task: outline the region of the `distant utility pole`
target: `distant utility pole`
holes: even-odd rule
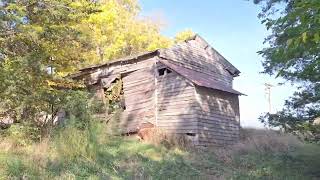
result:
[[[265,92],[267,97],[268,103],[268,111],[270,114],[272,110],[271,101],[271,88],[274,87],[272,84],[267,83],[263,84],[265,85]]]

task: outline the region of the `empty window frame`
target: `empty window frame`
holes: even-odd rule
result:
[[[158,69],[158,74],[159,76],[163,76],[172,72],[172,71],[166,68],[162,68]]]

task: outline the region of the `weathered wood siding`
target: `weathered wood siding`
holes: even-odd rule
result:
[[[121,119],[121,127],[124,132],[132,132],[136,131],[141,124],[147,122],[155,124],[155,100],[154,102],[155,94],[155,87],[154,64],[154,60],[152,64],[149,63],[150,60],[147,60],[143,63],[139,63],[140,68],[134,71],[129,73],[123,74],[123,86],[125,103],[126,109],[123,113]],[[128,72],[127,70],[119,69],[114,68],[113,71]],[[137,67],[137,64],[132,65]]]
[[[156,125],[160,128],[166,130],[167,132],[181,134],[192,133],[196,133],[198,132],[196,115],[194,109],[196,105],[195,92],[194,85],[183,77],[173,71],[170,73],[162,76],[156,75],[156,105],[157,103],[156,112]],[[160,63],[157,64],[157,69],[166,67]],[[191,137],[192,141],[197,144],[197,137]]]
[[[152,67],[154,65],[154,61],[156,57],[151,56],[149,57],[148,57],[140,59],[130,60],[126,62],[122,62],[110,64],[109,66],[100,67],[90,74],[86,76],[85,81],[86,79],[86,84],[94,84],[98,82],[101,78],[107,77],[111,75],[118,75],[135,71],[148,67]]]
[[[218,146],[228,145],[232,144],[238,141],[239,137],[240,122],[239,121],[240,117],[239,110],[239,104],[238,95],[233,94],[221,91],[209,89],[208,88],[196,87],[196,96],[197,102],[196,113],[198,121],[199,135],[199,145],[209,146],[210,145],[220,145]]]
[[[98,100],[104,100],[104,94],[103,85],[100,81],[105,79],[107,80],[113,76],[117,77],[121,77],[123,83],[124,99],[126,108],[123,112],[121,117],[120,126],[123,133],[135,132],[138,128],[143,122],[149,122],[154,124],[155,118],[155,77],[154,73],[155,57],[151,57],[149,58],[133,60],[126,62],[117,63],[102,67],[93,72],[86,77],[86,82],[90,90]]]
[[[208,52],[204,47],[202,47],[200,42],[196,41],[190,41],[173,46],[172,48],[160,51],[160,57],[167,59],[174,62],[178,65],[203,73],[208,75],[208,78],[211,78],[228,86],[232,87],[233,76],[226,70],[224,65],[217,58],[217,54],[213,54]]]
[[[236,76],[241,72],[235,67],[227,60],[216,50],[207,43],[202,37],[198,36],[197,36],[193,39],[188,41],[187,43],[192,46],[203,49],[208,53],[206,54],[209,58],[214,60],[214,62],[218,62],[224,67],[222,68],[228,71],[232,74],[235,74]]]

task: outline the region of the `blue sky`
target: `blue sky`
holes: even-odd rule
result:
[[[205,0],[199,1],[183,0],[160,0],[156,1],[148,0],[140,0],[143,16],[150,16],[160,21],[165,25],[162,30],[162,34],[172,37],[178,32],[186,29],[190,29],[202,36],[205,39],[218,51],[241,71],[240,77],[235,78],[234,83],[234,89],[238,90],[248,95],[240,97],[241,126],[250,127],[264,127],[257,119],[259,115],[268,110],[267,101],[265,94],[265,90],[264,83],[276,84],[285,81],[261,74],[262,69],[261,62],[264,59],[256,53],[264,47],[263,42],[265,37],[269,34],[266,30],[264,26],[260,24],[260,20],[257,18],[260,8],[252,3],[252,1],[240,0]],[[281,109],[285,99],[293,93],[294,89],[290,84],[283,86],[275,86],[272,90],[271,100],[273,112]]]

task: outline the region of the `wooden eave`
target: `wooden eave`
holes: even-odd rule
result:
[[[79,70],[80,71],[88,71],[112,65],[120,65],[124,63],[127,63],[128,61],[137,60],[141,58],[143,58],[147,56],[156,55],[158,52],[158,50],[153,50],[155,51],[150,51],[137,54],[133,56],[129,56],[122,58],[110,61],[107,61],[109,62],[103,64],[90,66]]]

